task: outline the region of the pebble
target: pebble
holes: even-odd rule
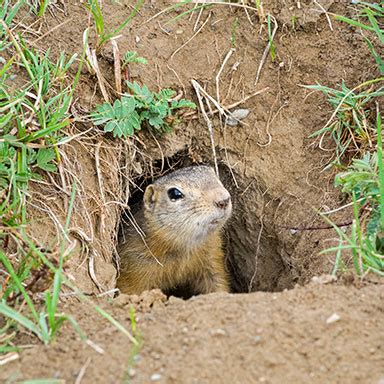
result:
[[[155,373],[151,375],[150,380],[153,381],[157,381],[161,380],[162,376],[162,375],[158,373]]]
[[[0,64],[5,64],[6,62],[5,58],[1,56],[0,57]]]
[[[216,329],[214,329],[210,331],[210,334],[213,336],[226,336],[227,334],[227,333],[224,329],[220,328]]]
[[[326,321],[326,324],[331,324],[336,322],[340,320],[341,318],[337,313],[333,313]]]
[[[230,116],[228,116],[227,120],[227,124],[230,126],[236,126],[239,124],[239,120],[241,120],[247,117],[250,112],[250,110],[248,109],[237,109],[233,111]]]

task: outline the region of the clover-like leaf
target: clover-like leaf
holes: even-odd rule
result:
[[[179,101],[168,101],[177,93],[173,90],[169,89],[164,89],[157,93],[152,93],[146,85],[141,86],[136,82],[131,83],[127,81],[127,85],[132,94],[124,94],[120,99],[116,99],[113,104],[107,103],[97,106],[95,111],[91,113],[91,119],[95,125],[104,125],[104,131],[112,133],[114,137],[126,137],[131,136],[145,124],[159,132],[167,132],[171,130],[170,121],[178,121],[175,119],[168,119],[174,109],[182,108],[186,107],[195,108],[195,104],[183,99]]]
[[[146,63],[148,63],[146,59],[143,57],[138,56],[137,52],[133,51],[128,51],[123,57],[122,64],[122,68],[123,68],[130,63],[148,64]]]
[[[53,148],[42,148],[38,150],[36,159],[36,163],[37,167],[44,170],[48,172],[53,172],[57,171],[57,169],[56,165],[51,162],[55,159],[56,154]]]
[[[171,103],[171,107],[172,109],[187,108],[196,109],[196,104],[191,101],[184,99],[182,99],[178,101],[174,101]]]

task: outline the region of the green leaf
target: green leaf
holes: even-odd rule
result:
[[[117,125],[117,122],[115,121],[110,121],[105,125],[104,130],[106,132],[110,132],[114,131]]]
[[[150,117],[148,121],[150,122],[148,123],[156,128],[160,128],[163,125],[164,121],[163,119],[158,116],[152,116],[154,117]]]
[[[126,116],[134,112],[136,105],[135,99],[132,97],[130,97],[122,96],[121,100],[123,111],[124,109],[124,115]]]
[[[146,59],[143,57],[139,57],[135,51],[129,51],[124,55],[123,59],[123,63],[122,67],[124,68],[128,63],[135,63],[146,64],[148,63]]]
[[[42,336],[40,332],[38,327],[29,319],[9,306],[4,302],[0,302],[0,314],[1,314],[5,317],[7,317],[12,319],[21,325],[25,328],[29,330],[39,337],[42,340]]]
[[[170,99],[176,95],[176,92],[174,90],[170,89],[162,89],[159,94],[161,99],[169,100]]]
[[[132,94],[124,94],[120,99],[116,99],[113,104],[107,103],[97,106],[95,111],[90,114],[91,119],[95,125],[104,125],[104,132],[112,132],[114,137],[128,137],[133,135],[136,130],[141,130],[143,124],[147,123],[147,126],[153,127],[156,131],[163,132],[169,131],[170,127],[164,119],[172,114],[173,109],[184,107],[196,108],[195,104],[184,99],[170,104],[169,98],[175,95],[175,91],[168,89],[164,89],[157,93],[152,93],[146,85],[141,86],[136,82],[133,83],[127,82],[127,86],[131,90]]]
[[[184,99],[182,99],[178,101],[173,101],[171,105],[171,108],[174,109],[183,108],[187,108],[196,109],[196,104],[191,101]]]
[[[36,159],[37,165],[39,168],[44,170],[48,172],[53,172],[57,171],[57,169],[56,165],[51,163],[55,158],[56,154],[53,148],[41,148],[43,149],[39,149],[37,155]]]

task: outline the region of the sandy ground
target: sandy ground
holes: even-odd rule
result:
[[[382,326],[384,315],[384,290],[382,285],[371,285],[358,289],[352,286],[312,284],[279,293],[225,294],[212,294],[193,298],[187,301],[171,297],[168,302],[159,292],[153,291],[131,301],[127,296],[120,297],[112,304],[103,306],[130,330],[129,308],[132,304],[136,309],[137,333],[142,345],[136,350],[126,337],[91,310],[85,310],[83,303],[66,307],[78,318],[83,329],[91,340],[104,350],[103,355],[81,342],[72,329],[67,325],[53,346],[47,347],[38,344],[22,352],[19,359],[4,366],[0,372],[0,382],[16,383],[22,380],[36,378],[62,378],[67,383],[74,383],[84,369],[81,383],[225,383],[353,383],[382,384],[384,377],[384,330]]]

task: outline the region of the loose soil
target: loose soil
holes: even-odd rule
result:
[[[118,302],[103,308],[115,315],[122,324],[129,325],[129,305],[137,306],[137,332],[141,335],[142,345],[137,351],[133,351],[131,342],[115,328],[82,304],[67,306],[66,310],[74,314],[91,340],[104,350],[102,355],[80,341],[72,328],[67,325],[56,342],[50,346],[36,345],[22,352],[20,359],[3,367],[0,376],[12,383],[31,378],[59,378],[73,384],[83,368],[82,383],[148,383],[152,382],[171,383],[381,383],[384,378],[383,364],[384,356],[383,342],[384,332],[382,325],[384,293],[382,286],[371,286],[360,289],[334,285],[310,285],[279,293],[225,294],[213,294],[202,296],[186,301],[172,297],[168,302],[159,291],[152,291],[132,300],[125,296],[119,298]],[[340,320],[326,324],[333,317]]]
[[[299,85],[319,83],[334,87],[343,80],[351,87],[377,75],[375,64],[358,30],[334,21],[332,31],[324,14],[313,1],[281,1],[265,1],[264,8],[276,18],[279,27],[275,39],[277,57],[274,62],[267,58],[256,86],[256,73],[268,39],[265,25],[261,32],[258,17],[250,11],[251,23],[243,9],[232,6],[216,6],[203,12],[197,30],[206,21],[201,31],[191,40],[197,15],[188,15],[173,23],[165,23],[180,12],[165,13],[154,19],[148,20],[170,4],[162,1],[147,1],[118,41],[120,51],[135,50],[150,61],[147,66],[131,66],[131,80],[147,84],[150,89],[172,88],[197,102],[189,80],[195,79],[216,98],[215,79],[228,52],[235,48],[220,77],[220,100],[223,105],[230,105],[264,88],[268,89],[238,106],[251,110],[243,125],[221,127],[218,117],[214,119],[216,148],[221,178],[231,193],[234,203],[234,215],[225,232],[227,265],[232,277],[232,290],[238,294],[214,294],[196,297],[186,301],[172,297],[168,300],[158,291],[145,293],[141,298],[121,296],[107,302],[100,299],[100,304],[130,330],[130,307],[135,307],[140,348],[135,349],[127,338],[85,303],[67,301],[62,308],[74,316],[91,341],[103,350],[84,344],[67,322],[54,343],[47,347],[37,343],[33,336],[22,334],[17,342],[29,347],[19,353],[20,358],[1,367],[0,381],[12,383],[34,378],[62,379],[67,383],[146,383],[150,382],[177,383],[382,383],[384,378],[383,284],[379,283],[349,284],[310,284],[311,277],[331,272],[334,256],[319,256],[320,251],[331,244],[334,233],[329,230],[299,230],[324,225],[316,211],[339,207],[342,199],[332,186],[334,173],[323,170],[333,153],[321,151],[309,135],[324,126],[332,111],[323,96],[308,91]],[[114,261],[118,230],[125,203],[141,192],[137,187],[173,168],[213,160],[209,134],[201,115],[185,117],[172,134],[159,138],[142,131],[137,140],[117,141],[87,123],[73,124],[71,133],[82,134],[61,149],[63,162],[60,175],[54,180],[62,189],[39,184],[32,187],[31,226],[34,238],[54,246],[56,220],[64,220],[73,174],[80,183],[70,233],[76,246],[65,272],[89,295],[114,288],[117,272]],[[40,36],[50,31],[36,46],[41,49],[51,48],[52,54],[81,52],[83,31],[90,23],[82,5],[75,2],[56,2],[39,29]],[[83,116],[103,101],[96,79],[84,67],[72,112],[76,116]],[[119,25],[131,11],[128,4],[104,1],[105,25]],[[111,46],[107,44],[99,55],[99,63],[103,74],[110,84],[108,91],[113,95],[113,56]],[[341,2],[329,0],[320,3],[329,12],[351,16],[354,11]],[[348,220],[348,212],[331,217],[335,222]],[[31,41],[37,38],[26,30],[24,37]],[[23,25],[32,24],[33,18],[25,17]],[[47,215],[47,204],[55,216]],[[332,142],[323,143],[332,149]]]

